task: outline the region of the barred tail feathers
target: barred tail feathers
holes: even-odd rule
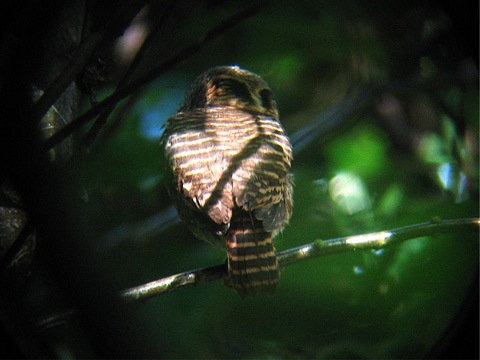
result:
[[[257,220],[250,214],[244,211],[234,213],[230,223],[230,228],[226,235],[227,241],[228,263],[228,268],[232,286],[242,297],[250,296],[260,293],[264,293],[273,294],[277,287],[280,276],[280,272],[272,239],[272,233],[263,230],[261,222]]]

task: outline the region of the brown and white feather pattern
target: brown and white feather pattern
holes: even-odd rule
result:
[[[258,292],[273,293],[277,286],[280,274],[272,237],[286,225],[292,213],[292,182],[289,173],[292,157],[291,145],[279,121],[272,116],[227,105],[191,109],[181,112],[169,119],[162,139],[170,168],[169,191],[181,218],[198,237],[226,248],[228,255],[228,263],[231,285],[243,296],[253,295]]]

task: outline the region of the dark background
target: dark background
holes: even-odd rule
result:
[[[197,240],[177,221],[163,186],[162,153],[158,141],[163,123],[175,110],[194,78],[211,66],[236,64],[260,75],[268,82],[276,98],[282,122],[294,144],[295,207],[291,223],[275,241],[279,252],[314,241],[383,230],[439,219],[478,217],[478,4],[462,6],[452,2],[316,1],[274,1],[209,43],[187,51],[189,57],[173,63],[160,77],[118,104],[102,130],[90,131],[91,121],[47,157],[41,145],[51,126],[56,130],[111,94],[127,69],[134,47],[159,24],[163,24],[133,77],[137,79],[194,42],[220,22],[256,2],[214,1],[142,2],[118,3],[115,8],[95,2],[47,3],[32,1],[21,5],[2,5],[2,98],[5,114],[2,124],[2,184],[10,183],[21,201],[2,185],[2,216],[20,208],[23,213],[13,218],[22,225],[10,235],[2,234],[2,254],[5,274],[2,279],[2,343],[8,357],[310,358],[478,358],[478,233],[443,234],[416,239],[376,252],[360,251],[324,257],[286,267],[276,296],[241,300],[236,293],[219,282],[181,290],[138,304],[124,304],[114,295],[120,290],[180,272],[224,263],[224,251]],[[30,109],[32,84],[48,93],[60,74],[73,82],[38,127],[38,108]],[[23,268],[10,265],[21,263],[19,253],[30,255]],[[90,48],[82,45],[97,34],[102,34]]]

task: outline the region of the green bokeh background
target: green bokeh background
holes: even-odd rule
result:
[[[244,22],[150,85],[129,109],[115,112],[111,119],[122,119],[118,126],[94,145],[84,164],[84,181],[91,226],[97,237],[98,258],[113,275],[117,289],[123,289],[188,270],[221,264],[226,258],[222,250],[196,240],[181,223],[156,229],[171,203],[162,184],[162,153],[157,139],[163,122],[171,115],[196,76],[213,65],[235,64],[262,75],[271,87],[278,103],[282,123],[290,135],[309,124],[360,86],[371,88],[393,87],[380,92],[367,108],[360,108],[333,130],[327,132],[296,154],[292,169],[295,179],[294,214],[290,224],[275,241],[278,252],[314,241],[389,229],[439,219],[478,217],[478,85],[451,75],[477,66],[456,32],[457,20],[468,13],[468,8],[450,12],[451,8],[426,2],[344,1],[279,1]],[[420,358],[436,350],[441,337],[450,329],[478,275],[478,234],[459,233],[410,240],[378,252],[360,251],[328,256],[288,266],[282,273],[281,283],[276,295],[243,300],[219,281],[171,293],[133,306],[145,329],[156,338],[159,357],[175,358]],[[173,35],[159,42],[146,59],[143,71],[158,63],[249,2],[216,1],[197,4],[186,14]],[[344,195],[334,193],[333,178],[342,179]],[[408,79],[418,79],[441,84],[421,87]],[[398,117],[392,125],[381,110],[385,108]],[[401,92],[394,90],[400,80],[408,84]]]

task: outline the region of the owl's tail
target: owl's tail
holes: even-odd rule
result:
[[[230,227],[226,235],[227,240],[228,266],[231,284],[241,297],[252,296],[258,293],[264,293],[273,294],[277,287],[280,276],[280,272],[272,239],[272,234],[263,230],[261,222],[255,219],[253,215],[244,211],[238,211],[233,214],[230,224]]]

